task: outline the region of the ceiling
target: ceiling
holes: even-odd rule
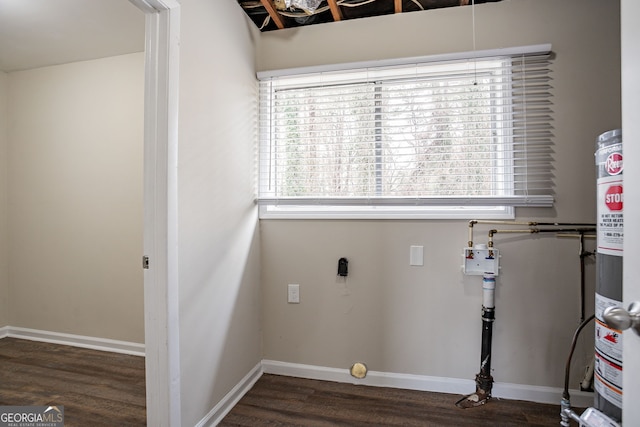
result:
[[[144,51],[144,14],[127,0],[0,0],[0,71],[8,72],[132,53]],[[389,14],[500,1],[496,0],[236,0],[256,26],[266,31]],[[319,7],[311,12],[314,5]]]
[[[388,14],[401,13],[433,9],[502,1],[500,0],[237,0],[249,17],[261,31],[267,31],[345,20],[362,18]]]
[[[144,14],[127,0],[0,0],[0,70],[8,72],[125,54],[144,51]]]

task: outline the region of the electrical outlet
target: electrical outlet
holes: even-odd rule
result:
[[[298,284],[289,284],[288,287],[288,303],[293,303],[295,304],[300,303],[300,285]]]

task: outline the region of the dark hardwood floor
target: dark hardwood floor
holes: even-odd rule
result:
[[[107,426],[146,426],[145,362],[143,357],[119,354],[61,345],[10,338],[2,338],[0,342],[0,405],[25,406],[64,405],[65,427]]]
[[[549,405],[520,401],[493,399],[483,406],[469,409],[460,409],[454,405],[461,396],[457,395],[374,387],[360,386],[271,375],[263,375],[254,386],[218,425],[223,426],[437,426],[451,427],[472,426],[510,427],[533,426],[559,426],[559,405]]]
[[[480,408],[460,409],[455,406],[458,395],[362,386],[279,376],[266,374],[262,376],[255,385],[225,417],[219,426],[432,426],[453,427],[476,426],[559,426],[559,406],[509,400],[493,399]],[[67,346],[9,338],[0,339],[0,405],[63,405],[65,410],[65,427],[131,426],[146,426],[144,358]]]

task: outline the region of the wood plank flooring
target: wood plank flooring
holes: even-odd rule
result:
[[[494,427],[559,426],[559,406],[507,400],[493,399],[484,406],[465,410],[455,407],[458,395],[353,385],[286,377],[266,374],[262,377],[221,422],[220,426],[432,426],[444,427],[489,426]],[[0,339],[0,405],[63,405],[65,409],[65,427],[131,426],[146,426],[144,358],[67,346],[9,338]]]
[[[239,402],[218,426],[416,426],[460,427],[467,426],[507,427],[538,426],[558,426],[560,421],[559,405],[549,405],[520,401],[493,399],[482,407],[467,409],[456,408],[455,403],[461,396],[456,395],[374,387],[360,386],[271,375],[263,375],[254,386]]]
[[[2,338],[0,342],[0,405],[24,406],[37,405],[64,405],[65,427],[132,426],[146,426],[145,361],[143,357],[119,354],[61,345],[10,338]]]

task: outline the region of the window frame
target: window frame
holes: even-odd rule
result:
[[[546,196],[512,197],[488,196],[489,202],[478,196],[469,196],[467,201],[463,195],[450,199],[446,197],[412,198],[376,197],[359,200],[347,198],[302,198],[304,203],[297,202],[295,198],[274,199],[269,193],[265,196],[259,170],[256,178],[259,194],[256,201],[259,205],[259,217],[263,219],[471,219],[514,219],[516,206],[552,206],[554,199]],[[463,59],[512,57],[516,55],[528,55],[538,53],[550,53],[551,45],[532,46],[435,56],[388,61],[379,61],[285,70],[257,73],[260,80],[281,76],[298,75],[328,71],[347,71],[353,69],[451,61]],[[270,161],[263,150],[265,130],[261,125],[258,168]],[[513,145],[513,142],[506,142],[504,146]],[[513,152],[513,146],[505,151]]]

